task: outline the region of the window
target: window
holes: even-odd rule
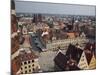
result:
[[[27,69],[27,66],[25,66],[25,69]]]
[[[27,71],[25,71],[25,73],[26,75]]]
[[[31,65],[34,66],[34,65],[35,64]]]
[[[23,69],[21,66],[21,71]]]
[[[30,61],[27,62],[30,63]]]
[[[31,72],[31,69],[28,71]]]
[[[34,62],[34,60],[31,61]]]
[[[29,64],[29,69],[31,67]]]
[[[23,65],[23,63],[20,64]]]
[[[36,45],[39,45],[37,44],[39,43],[35,42]]]
[[[35,70],[33,67],[33,72]]]
[[[27,64],[26,60],[24,63],[25,64]]]

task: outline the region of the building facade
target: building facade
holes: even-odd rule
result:
[[[24,53],[20,54],[21,64],[21,68],[19,69],[21,69],[20,73],[22,74],[26,74],[35,73],[40,71],[40,66],[38,62],[38,55],[37,57],[34,53],[30,52],[26,53],[28,52],[22,52]]]
[[[55,50],[59,47],[62,49],[64,49],[71,43],[75,45],[77,43],[82,44],[80,43],[85,43],[89,41],[88,39],[80,38],[76,38],[74,39],[69,39],[57,40],[51,41],[53,42],[48,42],[46,45],[47,50]]]

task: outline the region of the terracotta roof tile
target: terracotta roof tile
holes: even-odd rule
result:
[[[26,53],[20,54],[20,57],[21,61],[26,61],[38,58],[38,56],[33,53],[28,53],[24,52]]]

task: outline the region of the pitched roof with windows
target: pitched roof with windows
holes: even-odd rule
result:
[[[66,56],[67,56],[72,59],[75,60],[76,60],[77,63],[79,63],[79,61],[83,52],[83,50],[74,46],[75,45],[70,44],[67,51],[66,52]]]
[[[70,58],[69,58],[65,55],[61,53],[63,52],[59,52],[55,58],[54,59],[55,64],[62,70],[65,71],[66,70],[71,70],[69,71],[74,70],[80,70],[79,66],[78,68],[77,65],[73,64],[75,65],[69,65],[72,64],[67,62],[70,62]],[[69,69],[67,69],[67,68],[68,68]]]
[[[95,43],[91,44],[93,43],[87,43],[84,49],[85,50],[91,50],[95,51],[96,47]]]
[[[88,64],[90,64],[90,62],[93,56],[93,52],[95,55],[95,48],[96,50],[95,43],[94,44],[90,43],[87,43],[84,49],[85,51],[85,53]]]
[[[93,55],[93,53],[85,53],[88,64],[89,65]]]
[[[59,52],[55,58],[54,59],[55,64],[63,70],[65,70],[67,63],[68,59],[65,55],[60,52]]]

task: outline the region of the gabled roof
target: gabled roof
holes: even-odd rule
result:
[[[78,68],[77,65],[72,65],[72,66],[68,64],[68,62],[70,59],[65,55],[60,52],[59,52],[55,58],[54,59],[55,64],[61,69],[63,70],[70,70],[68,71],[75,70],[80,70],[79,66]],[[67,69],[67,68],[68,68],[69,69]]]
[[[57,67],[59,67],[63,70],[65,70],[67,63],[68,59],[65,55],[60,52],[59,52],[55,58],[54,59],[55,64],[59,66]]]
[[[89,65],[93,55],[93,53],[87,53],[85,52],[86,57],[88,65]]]
[[[89,64],[89,69],[96,69],[96,61],[94,53]]]
[[[85,52],[83,52],[80,59],[79,63],[77,65],[79,68],[84,70],[89,69],[89,68],[86,57]]]
[[[87,43],[84,49],[85,51],[86,49],[95,51],[96,47],[96,44],[95,43],[91,44],[93,43]]]
[[[91,43],[87,43],[84,49],[85,51],[86,49],[90,50],[91,46],[92,46]]]
[[[70,44],[68,47],[68,50],[66,52],[66,57],[67,55],[70,59],[70,57],[75,60],[76,60],[77,64],[78,63],[80,59],[83,52],[83,50],[74,46],[75,45]]]
[[[88,64],[90,64],[91,58],[92,60],[93,52],[95,53],[95,48],[96,50],[95,43],[94,44],[88,43],[87,43],[84,49],[85,51],[85,53]]]

